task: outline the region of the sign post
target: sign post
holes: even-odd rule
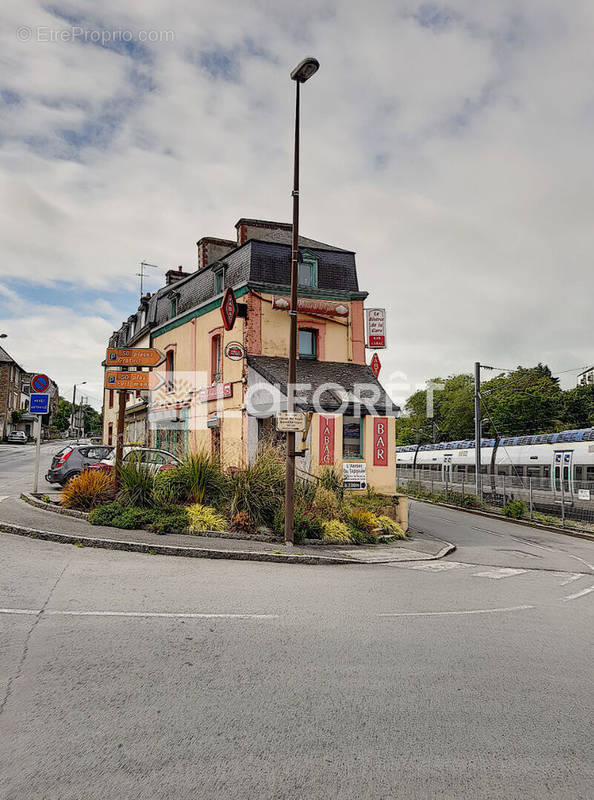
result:
[[[41,414],[37,420],[36,443],[36,447],[34,467],[34,474],[33,493],[37,493],[38,491],[39,470],[40,454],[41,430],[42,425]]]
[[[126,392],[121,390],[118,393],[118,411],[116,437],[115,466],[114,464],[114,488],[116,492],[119,488],[120,480],[120,468],[123,456],[124,436],[125,409],[126,401]]]
[[[30,397],[30,413],[37,415],[36,446],[34,469],[33,492],[38,493],[41,434],[42,422],[42,415],[49,413],[49,392],[40,392],[41,387],[49,388],[49,379],[44,375],[35,375],[32,381],[32,387],[33,391]]]

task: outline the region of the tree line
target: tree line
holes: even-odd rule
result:
[[[534,367],[518,367],[513,372],[502,373],[482,382],[481,391],[483,437],[514,436],[553,432],[594,426],[594,385],[580,386],[566,390],[561,389],[558,378],[554,376],[548,366],[540,363]],[[404,416],[397,419],[397,444],[407,444],[474,439],[474,380],[471,374],[459,374],[446,378],[436,378],[433,382],[433,416],[428,416],[428,390],[419,390],[407,399],[404,409]]]

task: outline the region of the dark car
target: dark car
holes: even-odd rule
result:
[[[109,457],[114,447],[99,445],[74,445],[67,446],[54,455],[51,465],[45,477],[49,483],[56,483],[63,486],[71,479],[100,460]]]

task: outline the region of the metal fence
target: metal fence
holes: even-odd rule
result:
[[[442,470],[397,468],[396,473],[397,484],[400,489],[411,495],[462,506],[479,508],[537,522],[571,528],[584,528],[590,532],[594,531],[594,481],[559,480],[555,486],[550,478],[544,478],[509,475],[482,475],[480,498],[476,495],[475,476],[455,471]]]

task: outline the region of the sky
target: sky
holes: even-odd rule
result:
[[[290,221],[294,85],[288,73],[303,56],[316,55],[322,67],[302,91],[301,233],[356,251],[360,286],[371,293],[366,305],[387,308],[389,348],[380,353],[383,380],[400,383],[403,398],[429,378],[472,370],[475,361],[506,368],[545,362],[571,386],[579,368],[594,362],[591,301],[593,285],[594,217],[594,5],[586,0],[492,0],[431,3],[402,0],[291,2],[284,0],[105,0],[101,3],[23,0],[2,7],[0,62],[0,181],[3,213],[0,218],[0,331],[4,348],[26,369],[50,373],[65,397],[82,380],[91,403],[100,406],[103,357],[108,336],[138,306],[140,261],[163,266],[150,272],[145,288],[155,291],[169,267],[196,268],[196,240],[205,235],[232,239],[239,217]]]

